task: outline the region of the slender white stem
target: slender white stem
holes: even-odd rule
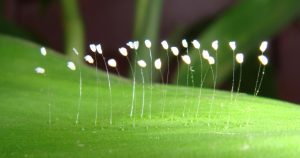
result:
[[[211,72],[212,70],[212,75],[214,83],[214,87],[212,97],[210,106],[209,115],[208,125],[210,126],[211,119],[212,107],[214,103],[215,96],[215,92],[216,82],[215,83],[216,78],[214,74],[214,72],[212,67],[210,64]]]
[[[200,61],[200,86],[198,98],[198,101],[196,113],[196,118],[198,118],[199,110],[201,102],[202,89],[204,81],[202,80],[204,80],[202,75],[203,67],[202,57],[201,56],[200,49],[198,49],[199,53]],[[205,75],[205,77],[207,73],[206,71]]]
[[[236,102],[236,100],[239,94],[241,84],[242,78],[242,64],[240,64],[239,76],[239,80],[237,90],[237,92],[235,96],[234,102]]]
[[[145,84],[143,72],[143,69],[141,68],[142,83],[143,87],[142,94],[142,105],[141,118],[143,118],[144,111],[145,97]]]
[[[186,106],[187,102],[188,90],[188,88],[187,88],[185,92],[185,101],[184,105],[183,114],[182,116],[185,117]],[[189,75],[190,67],[188,64],[187,73],[186,80],[187,80],[186,84],[187,82],[186,86],[188,87],[189,85]]]
[[[170,59],[169,55],[169,51],[167,50],[166,49],[167,57],[167,73],[166,84],[170,83],[169,82],[169,77],[170,69],[169,68],[170,64],[170,60],[169,57]]]
[[[151,70],[150,75],[150,95],[149,110],[149,117],[151,120],[152,116],[152,107],[153,91],[153,61],[151,49],[149,47],[150,61],[150,72]]]
[[[178,56],[176,56],[177,64],[177,72],[176,83],[176,87],[175,100],[175,104],[177,101],[178,91],[179,77],[179,68],[180,64],[179,66],[179,60]],[[174,116],[174,111],[175,107],[173,105],[172,116],[172,121]]]
[[[233,66],[232,64],[232,80],[231,95],[231,102],[233,98],[234,87],[235,83],[235,60],[236,62],[235,57],[235,51],[233,51],[232,62]]]
[[[112,121],[113,117],[112,112],[113,114],[113,109],[112,105],[113,107],[112,100],[112,91],[110,77],[108,70],[107,63],[106,65],[105,56],[104,58],[103,54],[101,54],[105,67],[107,76],[109,90],[110,102],[110,116],[109,121],[111,126],[112,125]]]
[[[136,73],[136,62],[137,52],[135,49],[135,57],[134,64],[134,68],[133,72],[134,70],[133,75],[133,85],[132,100],[132,104],[131,108],[130,117],[132,118],[135,106],[135,93],[136,79],[135,77]]]
[[[48,90],[47,94],[48,92],[48,100],[49,98],[48,107],[48,123],[50,126],[52,122],[52,118],[51,115],[52,117],[51,110],[51,101],[50,97],[51,99],[50,93],[49,82],[48,85],[47,92]]]
[[[98,99],[99,95],[99,80],[98,71],[98,67],[97,56],[95,52],[95,67],[96,81],[96,107],[95,116],[95,120],[94,122],[95,126],[97,125],[98,115],[98,103],[99,97]]]
[[[254,96],[258,95],[257,94],[256,92],[257,92],[258,85],[260,77],[261,69],[262,65],[260,64],[259,63],[259,67],[257,75],[255,87],[254,92]]]
[[[162,81],[163,86],[164,84],[163,93],[163,98],[162,113],[162,118],[164,118],[164,113],[166,101],[166,87],[167,83],[164,82],[163,76],[161,71],[159,69]]]
[[[79,73],[80,73],[79,77],[80,75],[79,80],[80,78],[79,83],[79,96],[77,108],[76,123],[75,121],[76,125],[80,122],[79,121],[80,110],[82,95],[82,80],[81,69],[79,65]]]
[[[261,77],[258,88],[257,87],[257,91],[255,95],[257,96],[260,91],[263,80],[265,73],[265,66],[263,66],[263,68],[262,72]]]

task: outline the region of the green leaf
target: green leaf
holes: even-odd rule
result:
[[[176,87],[172,86],[155,85],[153,91],[152,120],[149,119],[149,84],[146,85],[145,115],[141,119],[142,91],[142,85],[137,84],[136,103],[134,118],[128,117],[131,105],[131,82],[111,75],[112,97],[112,112],[113,124],[109,125],[110,113],[110,100],[108,86],[105,73],[98,73],[100,82],[98,112],[98,125],[94,125],[96,106],[96,76],[94,68],[81,65],[83,86],[82,99],[80,110],[79,125],[75,124],[79,91],[79,71],[69,71],[66,66],[68,59],[49,49],[46,57],[40,55],[40,46],[22,40],[0,35],[0,70],[1,74],[0,81],[0,133],[1,139],[0,150],[0,157],[226,157],[279,157],[298,157],[300,152],[299,146],[300,116],[300,108],[292,104],[280,101],[240,94],[235,102],[230,102],[230,92],[217,91],[214,101],[212,98],[213,90],[203,89],[198,117],[196,117],[199,89],[179,87],[176,94]],[[39,75],[34,72],[36,66],[43,66],[46,70],[46,75]],[[162,117],[162,106],[164,102],[164,90],[167,90],[165,109],[165,113]],[[185,107],[185,117],[181,116]],[[51,117],[51,124],[49,124],[49,113]]]
[[[73,48],[76,48],[79,52],[83,52],[84,50],[85,39],[83,22],[80,13],[80,11],[77,0],[62,0],[60,1],[62,10],[63,18],[64,35],[64,39],[65,53],[75,61],[79,61],[80,60],[72,51]]]
[[[133,58],[145,60],[148,64],[147,69],[146,67],[144,71],[145,73],[145,81],[150,83],[151,65],[151,61],[149,53],[149,49],[146,48],[144,44],[144,40],[147,39],[151,40],[152,44],[151,51],[152,49],[152,54],[153,62],[157,57],[161,56],[157,53],[158,38],[160,22],[161,13],[163,2],[163,0],[136,0],[135,13],[134,35],[134,39],[140,41],[140,47],[138,51],[136,57],[134,53],[132,55]],[[160,74],[156,72],[158,71],[153,70],[153,79],[158,78],[156,77]],[[137,80],[141,81],[141,77],[140,75],[136,75]],[[135,68],[138,70],[139,72],[139,68]],[[133,63],[135,60],[132,60]]]
[[[245,0],[239,2],[213,23],[199,38],[202,45],[202,49],[206,49],[210,51],[211,54],[215,56],[215,52],[211,48],[211,42],[215,40],[219,40],[220,44],[218,59],[219,70],[217,85],[223,84],[225,80],[229,78],[232,72],[232,51],[229,49],[228,42],[232,40],[237,41],[237,52],[244,52],[246,56],[246,61],[249,56],[259,55],[258,48],[261,41],[270,39],[299,14],[300,6],[300,0],[288,0],[283,2],[280,0]],[[192,59],[198,59],[193,61],[193,66],[197,68],[200,64],[199,55],[198,51],[192,50]],[[187,70],[186,66],[182,66],[180,70],[181,78],[181,84],[185,84],[186,80]],[[196,69],[194,78],[196,82],[200,81],[199,69]],[[207,79],[206,86],[211,87],[213,83],[211,76]],[[258,63],[252,63],[255,68],[257,67]],[[250,52],[255,52],[258,54],[250,54]]]

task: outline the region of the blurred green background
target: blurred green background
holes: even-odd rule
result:
[[[118,53],[118,48],[124,46],[130,40],[139,40],[141,44],[137,59],[143,59],[149,62],[148,51],[142,43],[146,38],[152,40],[152,49],[155,58],[160,57],[166,62],[166,53],[162,50],[160,42],[165,39],[173,46],[178,46],[183,54],[185,50],[181,46],[181,40],[184,38],[190,41],[197,38],[201,43],[201,49],[212,51],[210,42],[217,39],[220,43],[219,60],[218,89],[230,90],[232,77],[232,54],[228,46],[228,42],[233,40],[237,41],[237,52],[243,52],[246,56],[241,91],[252,94],[254,89],[258,64],[257,57],[259,53],[258,48],[261,41],[267,40],[271,43],[266,55],[270,58],[270,65],[268,66],[260,95],[300,103],[300,72],[299,67],[300,51],[300,21],[299,17],[300,5],[300,0],[184,0],[127,0],[117,0],[113,1],[107,0],[1,0],[0,5],[0,33],[18,37],[33,41],[54,49],[67,55],[74,60],[80,60],[72,56],[71,48],[75,47],[86,54],[91,53],[88,48],[89,43],[102,43],[104,51],[104,55],[108,58],[116,58],[122,75],[130,78],[128,63],[125,59],[120,57]],[[175,84],[177,71],[180,72],[180,84],[186,85],[186,67],[181,63],[178,71],[176,58],[172,57],[171,62],[171,79]],[[198,54],[191,49],[196,87],[200,83]],[[205,87],[212,87],[212,80],[208,78]],[[160,76],[155,72],[156,82],[160,82]],[[149,79],[150,68],[147,68],[146,79]],[[99,67],[104,68],[104,64],[99,61]],[[166,79],[166,69],[163,75]]]

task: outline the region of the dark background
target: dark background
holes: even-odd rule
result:
[[[134,8],[134,0],[80,0],[79,3],[81,14],[83,19],[86,36],[86,51],[89,43],[100,42],[105,46],[105,51],[112,56],[116,53],[117,49],[133,38]],[[34,0],[3,0],[1,13],[4,20],[6,20],[29,31],[44,44],[63,53],[64,47],[62,21],[60,5],[58,1],[46,1],[41,5],[40,1]],[[275,74],[273,79],[276,83],[276,96],[281,99],[297,103],[300,103],[300,19],[300,17],[290,23],[276,34],[271,41],[271,51],[272,63],[275,69]],[[233,0],[165,0],[162,13],[159,38],[164,39],[170,35],[175,29],[191,25],[202,20],[213,19],[219,16],[237,2]],[[126,64],[122,63],[124,68],[121,73],[125,75]]]

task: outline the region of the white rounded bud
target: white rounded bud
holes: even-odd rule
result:
[[[179,51],[177,47],[171,47],[171,51],[174,56],[178,56],[179,55]]]
[[[144,60],[141,60],[137,61],[138,65],[142,68],[145,68],[147,65],[145,61]]]
[[[191,63],[191,59],[189,55],[185,55],[181,56],[182,59],[185,64],[190,65]]]
[[[44,74],[46,72],[44,68],[40,67],[36,67],[35,70],[36,73],[39,74]]]
[[[90,44],[89,46],[91,51],[95,53],[97,51],[96,46],[95,44]]]
[[[73,48],[73,52],[77,55],[79,55],[78,50],[77,52],[76,48]]]
[[[94,59],[89,55],[86,55],[84,58],[84,60],[90,64],[93,64],[94,63]]]
[[[260,50],[263,54],[265,52],[268,46],[268,42],[267,41],[263,41],[260,46]]]
[[[202,55],[203,58],[207,60],[208,60],[208,59],[210,56],[208,51],[207,50],[203,50]]]
[[[218,41],[219,40],[216,40],[212,42],[212,48],[217,51],[219,46]]]
[[[200,49],[200,44],[198,40],[193,40],[192,43],[194,47],[194,48],[199,49]]]
[[[133,44],[135,50],[138,50],[139,46],[139,41],[134,41]]]
[[[115,59],[110,59],[109,58],[108,63],[109,66],[114,68],[117,67],[117,63]]]
[[[186,39],[183,39],[182,41],[182,45],[184,48],[188,48],[188,43]]]
[[[119,53],[123,56],[127,56],[128,54],[128,52],[126,48],[125,47],[121,47],[120,49],[119,47]]]
[[[166,40],[165,40],[161,42],[161,44],[163,48],[163,49],[167,50],[169,48],[168,44]]]
[[[96,47],[97,52],[100,54],[104,53],[103,52],[102,49],[101,44],[98,44]]]
[[[132,49],[136,48],[134,47],[134,43],[131,41],[129,41],[126,45]]]
[[[46,48],[44,47],[43,46],[40,50],[41,54],[44,56],[48,55],[47,54]]]
[[[159,58],[155,60],[154,65],[157,70],[160,70],[162,66],[162,63],[160,58]]]
[[[234,52],[236,49],[236,42],[234,41],[233,41],[229,42],[230,49],[231,48]]]
[[[211,55],[208,59],[209,66],[210,65],[211,65],[215,64],[215,60]]]
[[[244,54],[242,53],[237,53],[236,55],[236,59],[237,63],[242,64],[244,61]]]
[[[68,61],[67,64],[67,66],[70,70],[75,71],[76,69],[76,67],[74,63],[70,61]]]
[[[265,55],[262,55],[258,56],[258,58],[261,64],[265,66],[268,64],[268,59]]]
[[[152,45],[150,40],[148,39],[146,39],[145,42],[145,46],[150,49]]]

